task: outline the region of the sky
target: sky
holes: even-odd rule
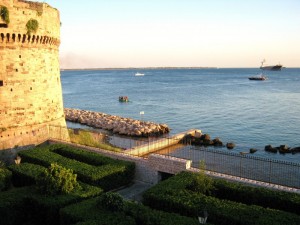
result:
[[[139,67],[211,67],[228,68],[251,67],[255,68],[260,66],[262,60],[266,59],[267,63],[274,64],[280,63],[286,67],[300,67],[300,0],[250,0],[246,1],[238,0],[88,0],[84,1],[80,0],[46,0],[41,2],[45,2],[59,10],[61,21],[61,37],[60,56],[61,68],[116,68]]]

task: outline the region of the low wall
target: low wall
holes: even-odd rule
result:
[[[152,169],[156,170],[157,171],[163,172],[171,174],[176,174],[182,171],[186,171],[186,170],[191,168],[191,165],[192,161],[190,160],[182,159],[165,155],[151,154],[148,158],[148,162]]]
[[[135,147],[132,148],[125,151],[127,155],[128,154],[138,156],[142,156],[150,153],[179,143],[183,138],[185,136],[189,134],[194,135],[196,136],[201,135],[201,130],[193,129],[177,134],[171,137],[166,138],[162,138],[156,141],[150,142],[149,142],[146,144]]]

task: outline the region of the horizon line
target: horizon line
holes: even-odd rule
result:
[[[256,69],[254,68],[261,69],[258,67],[183,67],[176,67],[172,66],[174,67],[111,67],[103,68],[99,67],[85,68],[60,68],[61,71],[80,70],[126,70],[130,69],[130,70],[149,69]],[[300,67],[288,67],[290,68],[295,68],[293,69],[300,68]],[[286,69],[286,67],[283,67],[283,69]]]

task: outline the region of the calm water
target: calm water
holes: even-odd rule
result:
[[[203,133],[208,133],[213,138],[219,136],[224,143],[231,141],[238,145],[233,151],[245,151],[252,147],[260,149],[256,154],[273,158],[300,162],[300,153],[293,155],[288,154],[284,155],[267,153],[263,150],[265,145],[270,144],[277,146],[285,144],[291,147],[300,146],[300,69],[287,69],[278,72],[269,71],[265,74],[270,78],[265,81],[249,81],[248,76],[254,76],[260,73],[259,69],[196,69],[138,70],[146,75],[138,78],[134,76],[137,70],[109,70],[61,71],[64,106],[66,107],[97,111],[120,116],[168,124],[173,134],[193,128],[201,129]],[[126,95],[130,98],[130,103],[120,103],[117,98],[121,95]],[[140,111],[144,111],[144,115],[140,115]]]

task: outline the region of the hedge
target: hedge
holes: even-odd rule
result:
[[[33,187],[25,187],[21,188],[17,188],[6,191],[0,192],[0,225],[12,225],[23,224],[24,220],[24,209],[23,198],[26,197],[31,194],[31,188]]]
[[[70,204],[81,201],[84,199],[100,195],[103,192],[100,188],[81,183],[82,188],[75,191],[67,195],[62,195],[50,196],[42,195],[38,192],[36,187],[30,186],[19,188],[12,189],[8,191],[2,192],[0,194],[0,219],[0,225],[36,224],[59,224],[59,210],[64,207]]]
[[[248,205],[232,201],[219,199],[212,196],[208,196],[188,190],[187,187],[192,181],[194,174],[183,172],[159,184],[145,192],[143,196],[145,204],[153,208],[179,213],[183,215],[195,217],[201,210],[206,209],[209,215],[208,222],[211,222],[215,224],[241,225],[260,224],[268,224],[272,225],[279,224],[300,224],[300,217],[295,214],[273,209],[264,208],[260,206],[252,205]]]
[[[0,191],[2,191],[8,189],[10,185],[11,181],[12,174],[8,169],[4,168],[0,168]]]
[[[172,213],[165,212],[151,209],[143,205],[130,202],[125,202],[125,210],[121,212],[113,212],[98,208],[97,205],[98,198],[86,200],[80,203],[71,205],[66,207],[60,211],[61,219],[61,225],[68,225],[76,223],[78,225],[91,225],[95,224],[100,225],[105,224],[136,225],[163,225],[167,224],[178,225],[193,225],[199,224],[197,218],[191,218]]]
[[[37,178],[41,175],[46,168],[42,166],[34,164],[26,163],[22,163],[18,165],[15,164],[11,165],[7,168],[12,171],[12,182],[15,187],[20,187],[32,185],[36,184],[36,182]]]
[[[270,208],[277,209],[293,213],[300,215],[300,195],[296,193],[292,193],[288,192],[280,191],[259,187],[249,186],[243,185],[239,183],[235,183],[220,179],[216,179],[214,183],[215,189],[213,195],[220,199],[225,199],[233,201],[239,202],[250,205],[257,205]]]
[[[49,167],[51,163],[56,163],[66,168],[71,169],[78,175],[78,179],[86,183],[99,186],[105,190],[111,190],[130,183],[134,176],[134,164],[130,163],[115,164],[108,164],[100,166],[95,166],[72,159],[64,157],[60,155],[49,150],[48,146],[44,147],[36,148],[20,152],[19,154],[22,158],[22,161],[41,165],[47,167]]]
[[[91,165],[98,166],[109,164],[121,164],[134,166],[134,163],[125,161],[123,161],[106,157],[97,153],[84,150],[61,144],[55,144],[49,146],[49,150],[59,154],[66,157],[77,160],[78,161],[86,163]]]

